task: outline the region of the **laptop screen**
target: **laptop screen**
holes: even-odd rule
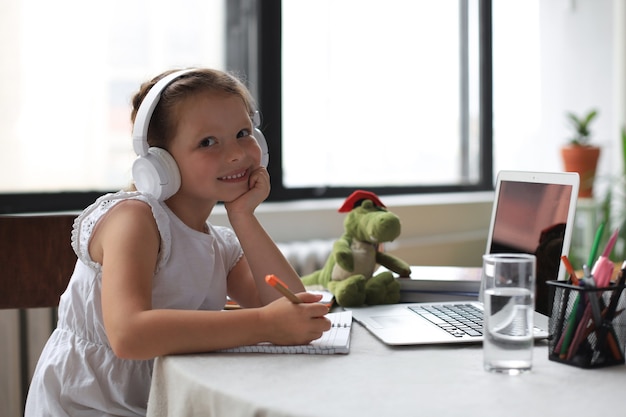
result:
[[[545,289],[540,287],[548,280],[554,280],[559,279],[559,271],[561,264],[561,256],[564,252],[564,242],[572,198],[573,186],[566,184],[540,183],[502,180],[500,187],[493,226],[491,244],[489,248],[489,253],[528,253],[535,254],[537,261],[537,276],[538,310],[544,310],[538,307],[546,301],[539,299]]]

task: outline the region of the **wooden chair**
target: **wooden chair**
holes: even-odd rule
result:
[[[66,288],[76,263],[76,256],[71,247],[71,233],[75,214],[56,214],[34,215],[0,215],[0,323],[5,330],[0,346],[8,352],[0,352],[5,357],[3,365],[13,370],[3,371],[1,385],[6,385],[4,406],[0,404],[0,415],[21,415],[32,372],[45,341],[56,324],[56,311],[61,295]]]
[[[19,309],[58,306],[60,296],[66,287],[76,262],[76,257],[71,247],[71,231],[75,215],[71,214],[49,215],[26,215],[0,216],[0,309]]]

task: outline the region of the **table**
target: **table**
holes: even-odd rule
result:
[[[626,414],[626,404],[622,401],[626,380],[626,365],[589,370],[549,361],[547,342],[540,342],[534,347],[533,371],[519,376],[492,374],[482,370],[482,345],[399,347],[387,347],[357,323],[353,322],[351,352],[347,355],[293,355],[214,353],[160,357],[156,358],[147,416],[224,416],[329,417],[402,415],[444,416],[448,415],[513,417],[534,415],[559,416],[620,416]]]

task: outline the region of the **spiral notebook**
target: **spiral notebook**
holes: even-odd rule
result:
[[[342,354],[348,354],[350,347],[350,339],[352,320],[352,311],[341,311],[343,312],[330,313],[325,316],[332,321],[331,328],[327,331],[319,338],[306,345],[288,346],[281,346],[268,343],[264,343],[221,350],[218,352],[233,353],[262,353],[285,354],[317,354],[321,355]]]

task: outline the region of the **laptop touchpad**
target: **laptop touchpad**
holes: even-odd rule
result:
[[[416,318],[412,316],[402,315],[393,316],[392,314],[388,316],[373,316],[368,319],[375,327],[380,328],[390,328],[388,327],[396,328],[399,326],[407,325],[414,326],[419,326],[423,324],[420,320],[416,320]]]

